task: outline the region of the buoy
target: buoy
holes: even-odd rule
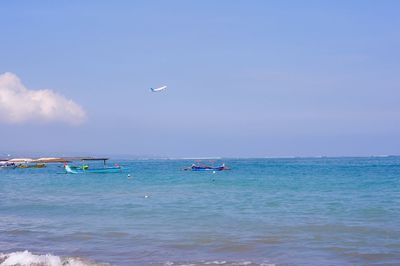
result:
[[[213,174],[217,173],[215,172],[217,171],[213,171]]]

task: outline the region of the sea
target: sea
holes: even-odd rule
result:
[[[231,170],[216,172],[210,171],[198,172],[182,170],[196,161],[190,160],[110,160],[110,165],[117,163],[125,168],[121,173],[105,174],[65,174],[61,165],[54,164],[42,169],[0,169],[0,265],[49,265],[53,266],[118,265],[267,265],[400,265],[400,157],[388,157],[338,158],[222,159],[214,161],[203,160],[204,165],[225,163]]]

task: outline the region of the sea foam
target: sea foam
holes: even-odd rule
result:
[[[49,254],[41,255],[36,255],[26,250],[22,251],[14,252],[6,254],[0,253],[0,266],[16,266],[14,265],[23,266],[95,266],[100,265],[104,266],[110,264],[100,264],[89,261],[81,258],[75,257],[61,257]]]

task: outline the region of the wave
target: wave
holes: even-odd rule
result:
[[[66,257],[51,255],[53,254],[37,255],[32,253],[27,250],[23,251],[20,251],[8,253],[0,253],[0,266],[111,266],[111,264],[94,262],[84,258],[78,257]],[[178,266],[246,266],[275,266],[275,264],[266,261],[259,263],[254,262],[250,261],[233,261],[216,260],[212,261],[187,261],[175,262],[169,261],[165,263],[161,264],[156,263],[151,265]]]
[[[192,262],[167,262],[163,265],[166,266],[275,266],[275,264],[266,262],[258,263],[250,261],[222,261],[214,260],[216,261],[212,261]]]
[[[26,250],[24,251],[20,251],[4,254],[0,252],[0,266],[106,266],[111,265],[106,263],[98,263],[94,262],[78,257],[62,257],[49,254],[41,255],[36,255]]]

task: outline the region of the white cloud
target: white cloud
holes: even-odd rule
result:
[[[25,87],[17,76],[12,73],[0,74],[0,121],[10,123],[36,122],[40,123],[45,122],[62,122],[75,125],[84,122],[86,118],[86,114],[82,107],[73,101],[51,90],[46,89],[40,90],[31,90]]]

